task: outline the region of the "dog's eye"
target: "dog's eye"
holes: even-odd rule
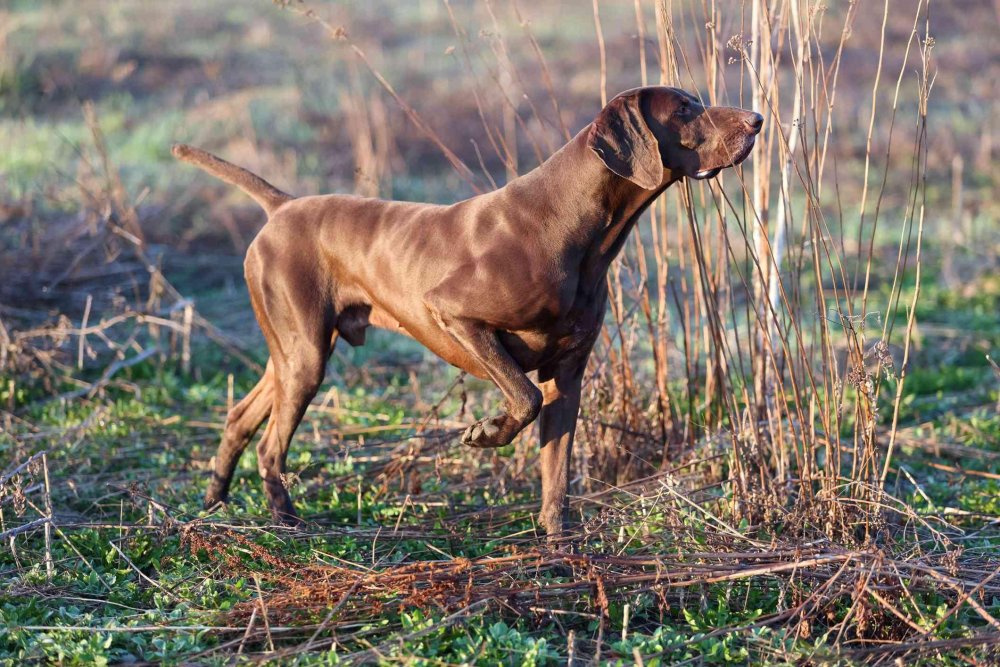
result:
[[[686,117],[690,114],[691,108],[689,104],[686,102],[682,103],[675,113],[681,117]]]

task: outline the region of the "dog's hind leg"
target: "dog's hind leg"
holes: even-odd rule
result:
[[[238,403],[228,413],[221,443],[214,459],[213,474],[205,499],[205,505],[207,509],[227,500],[230,486],[236,465],[252,438],[271,411],[273,403],[273,363],[269,361],[263,375],[254,388]]]
[[[269,422],[264,434],[257,446],[259,472],[263,480],[269,507],[275,522],[292,525],[299,522],[284,479],[288,449],[293,435],[311,401],[317,393],[325,374],[325,366],[330,353],[328,345],[302,345],[294,353],[275,365],[274,401]]]
[[[258,466],[273,519],[278,523],[295,524],[298,520],[286,484],[285,473],[287,454],[292,437],[310,403],[324,380],[326,365],[335,341],[337,314],[331,299],[332,287],[319,271],[312,271],[298,262],[295,255],[284,251],[288,244],[289,222],[283,227],[272,222],[259,235],[248,252],[245,270],[253,307],[270,352],[272,366],[272,405],[267,427],[257,446]]]

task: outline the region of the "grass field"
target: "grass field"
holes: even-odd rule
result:
[[[1000,212],[996,163],[1000,12],[984,2],[641,2],[237,2],[13,2],[0,6],[0,653],[0,664],[556,664],[993,665],[1000,659]],[[463,449],[457,434],[501,401],[497,390],[444,364],[412,341],[374,330],[364,348],[337,347],[325,383],[292,442],[289,483],[306,527],[295,531],[270,525],[252,446],[241,461],[229,505],[208,513],[201,502],[227,409],[255,384],[267,355],[242,281],[242,254],[265,220],[244,196],[169,157],[175,140],[203,146],[298,194],[337,192],[451,203],[531,169],[595,116],[605,95],[660,81],[766,113],[766,130],[749,163],[710,182],[673,187],[644,217],[610,276],[611,309],[588,371],[574,457],[571,538],[553,546],[535,524],[539,498],[537,429],[496,451]]]

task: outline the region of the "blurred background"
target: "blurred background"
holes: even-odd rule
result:
[[[90,298],[103,303],[120,284],[119,277],[92,276],[109,258],[91,218],[99,215],[110,167],[120,199],[134,209],[133,230],[170,279],[199,294],[199,308],[235,336],[254,335],[240,284],[242,253],[264,220],[259,211],[236,191],[172,160],[168,147],[177,140],[205,147],[297,194],[340,192],[433,202],[454,202],[530,169],[592,119],[605,97],[668,73],[665,82],[697,92],[714,103],[753,107],[756,82],[734,46],[752,33],[751,5],[705,9],[684,3],[671,4],[670,39],[682,61],[670,62],[657,38],[656,3],[604,2],[595,7],[581,2],[508,2],[314,3],[308,5],[235,2],[8,2],[0,11],[0,219],[2,227],[0,298],[8,319],[44,320],[53,308],[77,320]],[[841,231],[857,228],[857,210],[842,219],[845,203],[856,205],[865,183],[883,185],[878,204],[888,222],[882,230],[892,242],[911,193],[915,112],[919,98],[911,8],[868,2],[808,6],[817,51],[809,66],[830,71],[825,108],[817,101],[818,138],[837,183],[821,200],[840,216]],[[941,280],[973,290],[955,257],[975,248],[995,251],[997,218],[995,154],[1000,48],[995,39],[997,8],[982,0],[949,0],[931,7],[934,71],[926,145],[927,225],[940,250]],[[786,61],[774,69],[782,87],[792,78],[790,36],[776,28],[772,50]],[[848,257],[862,241],[849,230],[842,240]],[[467,175],[450,164],[442,144],[472,171]],[[715,42],[713,70],[704,66],[710,36]],[[96,142],[83,105],[103,137]],[[312,8],[324,25],[302,14]],[[387,85],[408,108],[396,103]]]
[[[61,217],[79,213],[79,180],[85,179],[92,140],[80,105],[91,100],[110,155],[136,205],[147,241],[183,254],[214,253],[240,255],[262,220],[238,193],[172,161],[168,146],[177,140],[204,146],[298,194],[352,192],[423,201],[449,202],[472,194],[427,134],[417,129],[344,41],[297,12],[264,2],[81,2],[7,2],[2,10],[0,90],[0,193],[5,239],[41,234]],[[503,135],[518,172],[528,170],[562,141],[563,129],[577,133],[601,107],[600,58],[591,3],[569,2],[500,3],[417,1],[413,2],[311,3],[317,14],[347,36],[436,135],[472,169],[481,188],[508,179],[506,165],[494,149],[477,106],[477,97],[489,129]],[[950,0],[932,6],[935,74],[928,145],[928,205],[935,207],[934,224],[964,238],[997,214],[994,205],[998,62],[996,8],[983,0]],[[882,66],[871,154],[884,157],[893,131],[899,142],[911,140],[915,95],[913,49],[897,96],[895,85],[914,20],[909,7],[891,6],[885,29],[887,48],[880,49],[882,3],[859,2],[840,60],[829,154],[843,174],[840,201],[858,196],[875,73]],[[677,2],[673,37],[689,57],[674,85],[709,95],[699,51],[709,33],[720,39],[718,103],[751,106],[753,82],[726,41],[750,33],[748,7],[718,8],[718,25],[707,26],[699,9]],[[660,79],[653,3],[643,5],[647,32],[640,43],[632,1],[600,3],[608,96],[641,84],[640,53],[645,55],[652,84]],[[816,18],[820,52],[830,66],[840,44],[846,7],[832,2]],[[903,147],[877,169],[890,169],[887,211],[904,205],[894,190],[907,186],[909,150]],[[19,290],[1,295],[3,303],[42,296]],[[774,48],[788,58],[788,39]],[[559,106],[558,116],[548,95],[548,84]],[[536,46],[549,69],[542,73]]]

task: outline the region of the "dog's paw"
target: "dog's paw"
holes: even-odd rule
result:
[[[302,529],[305,525],[305,521],[296,514],[294,509],[282,511],[276,511],[272,508],[272,518],[274,526],[282,526],[291,529]]]
[[[508,417],[500,416],[481,419],[466,429],[460,440],[463,445],[478,448],[494,448],[502,446],[508,443],[510,438],[504,438]]]
[[[211,488],[206,494],[203,501],[203,509],[209,511],[224,506],[228,504],[228,494],[224,493],[217,489]]]

